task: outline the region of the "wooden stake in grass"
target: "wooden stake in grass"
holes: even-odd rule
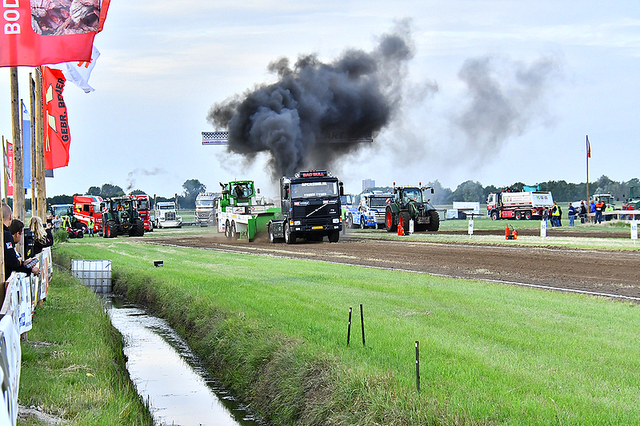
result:
[[[419,363],[419,341],[415,341],[416,359],[416,387],[418,392],[420,392],[420,375],[419,368],[420,370]]]
[[[363,346],[365,346],[365,333],[364,329],[363,310],[363,306],[364,305],[360,304],[361,322],[362,334],[362,338]]]
[[[347,336],[347,346],[349,346],[350,340],[351,319],[352,317],[352,307],[350,307],[349,310],[348,331]]]

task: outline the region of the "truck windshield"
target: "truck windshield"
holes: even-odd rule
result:
[[[174,204],[168,204],[166,205],[158,204],[158,208],[161,210],[173,210],[174,208]]]
[[[370,197],[369,202],[369,206],[372,208],[382,208],[386,207],[386,206],[391,199],[391,195],[387,197]]]
[[[304,182],[306,183],[292,184],[291,187],[291,197],[295,198],[331,197],[338,194],[336,182]]]
[[[140,211],[144,211],[149,209],[149,204],[147,200],[138,200],[137,203],[137,209]]]
[[[196,200],[196,207],[213,207],[213,200]]]

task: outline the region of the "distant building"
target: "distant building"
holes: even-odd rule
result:
[[[366,189],[375,187],[375,180],[371,179],[363,179],[362,182],[362,191],[365,191]]]

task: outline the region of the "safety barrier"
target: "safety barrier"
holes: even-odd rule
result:
[[[39,262],[40,276],[28,276],[23,273],[12,273],[6,283],[6,295],[0,311],[1,318],[0,323],[0,385],[2,396],[0,402],[0,424],[16,426],[17,422],[21,356],[20,335],[32,329],[32,317],[38,303],[47,297],[50,282],[53,272],[53,268],[50,248],[46,248],[36,256]]]

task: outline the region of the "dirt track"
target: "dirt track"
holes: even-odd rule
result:
[[[640,299],[640,252],[626,252],[508,246],[455,244],[377,240],[359,238],[354,234],[342,234],[338,243],[301,242],[293,245],[273,244],[261,239],[251,242],[226,240],[223,235],[206,232],[197,236],[177,234],[149,237],[148,242],[163,243],[191,247],[216,248],[250,253],[311,259],[358,265],[425,272],[456,277],[484,279],[608,294]],[[592,234],[563,232],[562,237],[628,238],[628,234],[608,233],[596,233]]]

